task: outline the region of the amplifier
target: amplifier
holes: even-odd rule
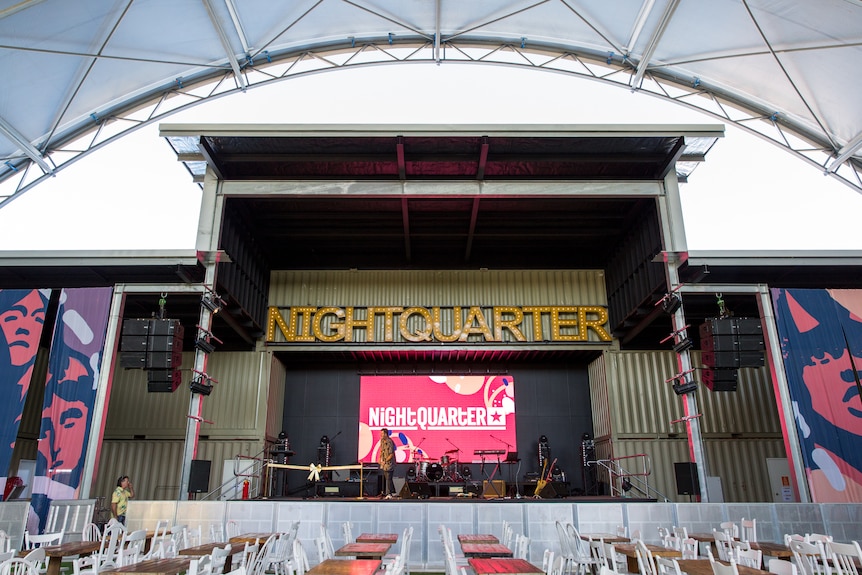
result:
[[[483,483],[482,497],[487,499],[492,498],[500,498],[506,495],[505,480],[494,480],[490,482],[486,480]]]

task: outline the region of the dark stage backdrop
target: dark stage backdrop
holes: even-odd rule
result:
[[[521,459],[518,479],[523,482],[525,473],[541,471],[538,464],[538,447],[540,435],[548,436],[551,460],[557,458],[557,467],[564,472],[574,492],[583,488],[581,438],[586,433],[593,434],[587,365],[560,365],[547,367],[527,366],[507,366],[507,372],[512,375],[516,385],[517,451]],[[289,459],[291,464],[306,466],[317,461],[322,437],[330,438],[331,465],[348,465],[356,462],[359,424],[359,393],[360,373],[373,373],[373,369],[356,366],[335,366],[330,369],[309,365],[288,364],[285,385],[284,429],[295,455]],[[306,496],[306,473],[290,470],[286,475],[286,486],[283,495]],[[516,477],[517,465],[502,464],[501,468],[502,478],[508,482]],[[469,466],[475,482],[483,479],[479,463]],[[406,477],[408,465],[398,464],[395,474],[396,479]],[[484,367],[465,365],[461,372],[483,373]],[[343,471],[332,479],[348,479],[348,472]],[[387,366],[387,373],[397,372],[397,366]],[[494,466],[486,464],[485,473],[490,474]],[[488,446],[495,447],[497,442],[490,440]],[[405,373],[413,373],[412,365]]]

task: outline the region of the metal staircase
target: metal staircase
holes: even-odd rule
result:
[[[670,501],[668,497],[649,485],[648,479],[651,473],[651,463],[648,454],[637,454],[615,458],[589,461],[586,464],[595,466],[598,475],[605,474],[612,496],[628,498],[635,497],[653,499],[666,502]],[[640,471],[632,472],[625,468],[621,461],[638,460],[633,463],[640,465]]]

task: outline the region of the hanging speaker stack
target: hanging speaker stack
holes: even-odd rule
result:
[[[149,318],[147,319],[128,319],[123,322],[122,334],[120,346],[120,365],[124,368],[147,370],[148,392],[174,392],[181,382],[181,375],[183,327],[179,320]]]
[[[699,329],[701,342],[703,368],[702,379],[705,385],[713,391],[736,391],[738,379],[738,368],[761,367],[765,364],[764,352],[765,348],[761,322],[759,318],[747,318],[725,317],[708,319]]]

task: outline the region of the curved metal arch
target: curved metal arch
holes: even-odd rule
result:
[[[0,169],[0,182],[18,177],[13,193],[0,200],[0,209],[19,196],[78,160],[127,134],[206,101],[282,81],[346,68],[411,63],[453,63],[499,65],[565,74],[648,94],[700,112],[741,129],[781,148],[862,194],[862,162],[849,157],[837,168],[832,161],[840,151],[822,143],[821,137],[787,121],[778,113],[761,109],[730,94],[711,89],[696,78],[687,80],[672,76],[660,67],[640,70],[622,55],[577,51],[557,46],[520,43],[497,43],[464,39],[439,43],[422,39],[417,44],[404,40],[394,43],[387,37],[373,42],[328,44],[280,54],[267,53],[246,62],[242,69],[244,82],[239,82],[233,68],[207,69],[197,77],[179,78],[172,84],[128,102],[93,119],[93,123],[61,136],[46,151],[37,174],[33,157],[8,158]]]

